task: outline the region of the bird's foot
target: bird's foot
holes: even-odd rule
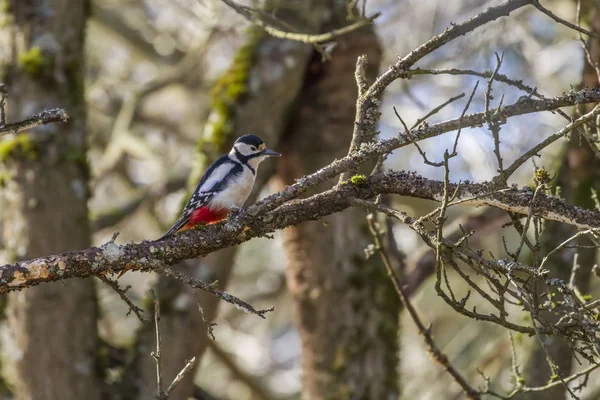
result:
[[[246,208],[242,207],[231,207],[230,209],[229,218],[234,218],[238,216],[244,212]]]

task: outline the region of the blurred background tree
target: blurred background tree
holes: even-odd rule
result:
[[[14,119],[23,118],[39,109],[61,107],[68,108],[72,119],[64,126],[47,125],[43,130],[41,142],[33,142],[25,133],[2,141],[2,161],[6,185],[3,191],[3,220],[4,246],[7,256],[16,259],[25,259],[55,252],[88,247],[91,243],[91,232],[88,220],[88,207],[90,170],[86,154],[88,143],[84,86],[85,73],[84,34],[90,6],[82,1],[56,0],[38,4],[33,1],[9,1],[4,4],[5,29],[12,37],[8,62],[5,66],[3,80],[11,89],[11,104],[8,115]],[[5,350],[7,355],[3,370],[16,398],[25,399],[59,398],[68,399],[100,399],[102,381],[98,369],[98,306],[93,280],[83,280],[52,286],[42,286],[29,291],[10,294],[5,312],[7,325]]]
[[[118,230],[121,242],[158,238],[173,220],[205,167],[243,133],[256,133],[285,156],[260,171],[254,201],[346,154],[351,138],[356,100],[355,65],[358,55],[369,54],[369,79],[453,22],[462,21],[497,3],[483,0],[366,1],[365,15],[381,12],[374,24],[338,38],[335,46],[321,47],[271,37],[217,0],[35,1],[11,0],[2,5],[2,79],[9,90],[8,113],[16,119],[42,108],[65,107],[71,118],[69,124],[45,127],[39,148],[24,136],[2,139],[2,259],[6,262],[104,243]],[[418,333],[407,319],[377,257],[366,260],[362,251],[371,241],[362,209],[352,209],[316,222],[305,223],[276,234],[272,240],[260,238],[181,265],[180,270],[209,282],[214,281],[257,306],[277,306],[264,322],[168,278],[129,271],[120,281],[134,302],[144,304],[149,287],[157,287],[162,307],[163,373],[169,381],[194,354],[202,359],[172,394],[171,399],[383,399],[462,399],[461,388],[430,359]],[[127,314],[127,305],[107,286],[90,279],[43,286],[11,295],[1,323],[5,398],[30,399],[150,399],[155,393],[154,328]],[[495,51],[505,53],[501,71],[550,96],[577,85],[598,86],[597,76],[587,61],[577,34],[528,6],[440,49],[418,64],[423,68],[463,68],[491,71],[496,65]],[[439,345],[470,382],[483,385],[480,369],[501,389],[511,388],[511,353],[505,330],[451,313],[427,278],[432,254],[405,225],[389,223],[389,239],[398,245],[395,268],[404,272],[416,306],[432,328]],[[379,129],[384,139],[404,130],[391,109],[394,105],[410,125],[426,112],[458,93],[471,90],[476,79],[470,76],[443,75],[432,77],[418,76],[392,84],[384,98]],[[272,1],[257,3],[276,25],[312,34],[347,25],[363,12],[363,1]],[[555,143],[537,163],[558,174],[563,195],[572,203],[591,208],[589,188],[595,186],[596,162],[583,142]],[[495,176],[494,142],[484,127],[463,131],[456,158],[451,160],[452,180],[484,181]],[[503,130],[502,155],[511,159],[566,123],[558,115],[547,113],[523,116]],[[509,221],[505,213],[456,207],[449,212],[450,224],[477,227],[473,241],[495,255],[504,254],[502,225]],[[552,375],[535,338],[515,335],[517,350],[528,385],[544,385]],[[388,157],[383,168],[412,170],[440,180],[444,171],[424,164],[417,149],[405,148]],[[600,287],[590,271],[597,257],[595,249],[573,249],[561,262],[570,268],[574,252],[579,252],[581,289],[597,296]],[[434,202],[398,197],[384,200],[415,216],[434,210]],[[566,343],[547,343],[563,373],[580,369]],[[439,160],[454,137],[440,136],[422,143],[429,158]],[[543,5],[568,21],[575,21],[577,2],[545,1]],[[598,32],[597,3],[582,1],[582,22]],[[550,249],[573,234],[548,222],[546,234]],[[428,120],[432,124],[460,114],[463,105],[453,103]],[[503,93],[507,105],[524,93],[494,82],[496,99]],[[528,162],[513,179],[519,186],[530,184],[534,166]],[[201,304],[207,319],[216,322],[214,341],[209,338],[197,304]],[[591,378],[581,398],[597,399],[600,386]],[[559,386],[544,395],[563,400],[566,390]],[[459,292],[467,286],[450,272],[449,279]],[[588,41],[593,63],[597,58],[597,40]],[[483,96],[474,98],[472,110],[483,111]],[[554,272],[565,271],[565,265],[550,265]],[[504,240],[513,245],[519,240],[507,234]]]

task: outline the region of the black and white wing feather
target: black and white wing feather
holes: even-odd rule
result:
[[[168,231],[160,238],[157,240],[161,240],[171,235],[176,232],[184,226],[188,221],[193,211],[207,204],[214,195],[214,192],[201,192],[195,191],[187,203],[180,217]]]
[[[232,169],[239,165],[230,159],[228,155],[224,155],[218,159],[206,170],[194,192],[188,201],[179,219],[174,224],[159,240],[166,238],[179,230],[188,222],[193,211],[209,203],[212,198],[219,192],[227,182]]]

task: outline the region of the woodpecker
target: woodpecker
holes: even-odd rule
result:
[[[237,139],[229,153],[220,157],[206,170],[194,192],[188,201],[180,217],[174,224],[159,240],[163,239],[175,233],[193,228],[199,224],[212,224],[225,219],[232,210],[240,208],[248,198],[254,185],[257,169],[260,163],[268,157],[279,157],[280,154],[266,147],[262,139],[249,133]]]

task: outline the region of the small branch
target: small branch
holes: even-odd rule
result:
[[[237,3],[231,0],[220,0],[225,4],[254,24],[265,30],[271,36],[281,39],[286,39],[314,45],[329,42],[339,37],[371,24],[380,14],[376,13],[366,18],[357,21],[350,25],[321,34],[311,34],[288,32],[279,29],[264,22],[259,16],[257,11],[249,7]]]
[[[161,357],[161,340],[160,327],[159,325],[161,316],[160,315],[160,304],[159,300],[154,291],[151,288],[150,292],[153,298],[155,315],[156,346],[156,351],[151,353],[151,355],[155,360],[156,364],[157,384],[157,393],[156,398],[159,400],[167,400],[168,396],[163,390],[162,380]]]
[[[441,104],[430,111],[422,117],[417,120],[410,129],[412,130],[416,128],[422,123],[432,116],[436,114],[448,105],[455,101],[464,97],[465,93],[464,92],[456,96],[450,98]]]
[[[592,232],[592,230],[586,230],[584,231],[580,231],[568,238],[548,252],[546,256],[543,258],[541,264],[540,262],[539,270],[542,270],[544,266],[551,256],[553,255],[564,247],[569,243],[581,236],[588,234]]]
[[[68,116],[65,110],[56,108],[58,109],[44,110],[20,121],[1,125],[0,128],[0,137],[12,133],[16,133],[27,130],[32,129],[41,125],[58,122],[68,122]],[[0,118],[1,116],[1,109],[0,111]]]
[[[358,89],[358,97],[362,96],[368,88],[368,84],[367,79],[366,72],[368,61],[366,55],[362,55],[358,57],[356,67],[355,74],[355,78],[357,83]]]
[[[537,9],[541,12],[548,16],[558,23],[578,32],[592,37],[598,39],[600,38],[600,35],[597,34],[584,29],[561,18],[552,13],[551,11],[542,6],[538,0],[532,0],[531,4]]]
[[[554,381],[542,386],[536,387],[529,387],[522,385],[518,386],[511,392],[507,395],[502,395],[489,390],[483,393],[504,400],[514,399],[513,398],[520,393],[524,393],[543,392],[563,384],[559,379],[558,381]],[[569,383],[583,376],[586,376],[600,367],[600,364],[594,364],[589,366],[583,370],[572,375],[568,377],[564,378],[564,383]]]
[[[195,366],[197,359],[195,356],[191,359],[186,361],[186,365],[184,367],[176,376],[171,384],[170,384],[165,393],[167,399],[170,394],[186,375],[192,371]]]
[[[513,259],[516,261],[518,261],[519,256],[526,241],[529,228],[534,212],[534,208],[536,197],[540,194],[538,193],[545,188],[545,184],[540,184],[535,190],[533,196],[531,200],[529,212],[522,230],[521,238],[518,246],[514,254]]]
[[[249,314],[253,314],[265,319],[266,313],[274,311],[274,306],[267,309],[259,310],[256,309],[249,304],[238,298],[226,292],[216,288],[214,284],[207,284],[201,281],[185,275],[179,272],[165,266],[163,266],[157,270],[163,274],[174,278],[184,283],[193,288],[198,288],[208,292],[235,306],[237,308]]]
[[[481,72],[473,70],[452,68],[450,69],[433,69],[415,68],[408,71],[411,75],[453,75],[457,76],[466,75],[474,76],[487,79],[491,78],[493,71],[487,71]],[[524,84],[521,80],[510,79],[505,75],[496,72],[494,79],[495,81],[507,84],[525,92],[535,97],[540,97],[537,91],[537,88],[533,88]]]
[[[492,86],[494,79],[500,68],[502,63],[504,54],[503,53],[499,56],[497,53],[495,54],[497,63],[495,68],[492,74],[488,80],[487,87],[485,94],[485,117],[488,128],[492,134],[494,143],[494,151],[498,164],[498,171],[502,177],[503,175],[503,161],[500,149],[500,122],[496,119],[492,120],[492,113],[490,110],[490,104],[493,97],[492,94]],[[501,98],[497,111],[500,111],[502,104],[502,100]]]
[[[508,167],[502,172],[504,180],[508,179],[516,170],[528,160],[535,156],[542,150],[559,139],[566,136],[568,133],[594,119],[600,114],[600,105],[597,105],[592,111],[572,122],[560,130],[539,143],[524,153]]]
[[[435,124],[430,125],[390,139],[382,140],[373,145],[362,146],[358,143],[365,143],[365,139],[358,139],[357,133],[353,133],[353,139],[348,156],[334,162],[314,173],[297,180],[297,182],[278,193],[271,195],[248,209],[248,214],[253,215],[273,210],[284,203],[297,197],[314,187],[332,178],[341,173],[354,170],[367,161],[373,160],[396,149],[410,145],[415,142],[438,136],[444,133],[459,129],[482,125],[485,121],[485,113],[477,113]],[[511,117],[542,111],[552,111],[567,106],[579,104],[600,102],[600,87],[576,92],[571,92],[558,97],[537,99],[521,98],[516,102],[502,108],[501,113],[492,115],[492,120],[505,120]],[[355,130],[360,126],[355,123]],[[347,178],[340,181],[345,182]]]
[[[579,36],[579,41],[581,42],[584,53],[586,57],[586,60],[590,66],[594,69],[596,75],[597,83],[600,84],[600,68],[597,62],[593,58],[586,42],[583,37],[580,31]],[[580,27],[581,25],[581,0],[578,0],[576,9],[577,21],[577,26]]]
[[[98,275],[97,277],[103,282],[115,291],[128,306],[129,310],[126,315],[127,316],[132,312],[135,314],[139,321],[143,324],[147,321],[141,316],[144,312],[141,308],[137,307],[127,296],[126,293],[130,286],[127,286],[124,290],[120,287],[117,281],[114,281],[104,275]]]
[[[375,249],[379,252],[387,273],[397,293],[406,309],[417,327],[425,342],[429,352],[435,360],[441,364],[446,370],[462,388],[469,399],[477,400],[482,398],[479,392],[470,386],[466,380],[454,367],[450,362],[446,354],[443,353],[436,344],[431,334],[431,327],[426,328],[416,310],[412,305],[409,297],[405,292],[393,268],[386,250],[383,245],[381,233],[375,222],[375,218],[372,213],[367,216],[370,231],[374,239],[375,245]]]
[[[197,292],[195,291],[194,290],[194,294],[196,298],[200,314],[203,321],[206,326],[207,334],[214,342],[215,339],[214,332],[212,328],[218,324],[210,322],[206,318],[205,313],[200,301],[200,297],[199,297]]]
[[[369,93],[378,100],[387,87],[395,80],[407,75],[409,69],[417,62],[429,54],[446,44],[486,24],[509,14],[514,11],[531,3],[534,0],[509,0],[499,5],[490,7],[477,15],[459,24],[452,24],[440,34],[434,37],[411,52],[396,63],[378,79],[376,83],[369,89]]]

